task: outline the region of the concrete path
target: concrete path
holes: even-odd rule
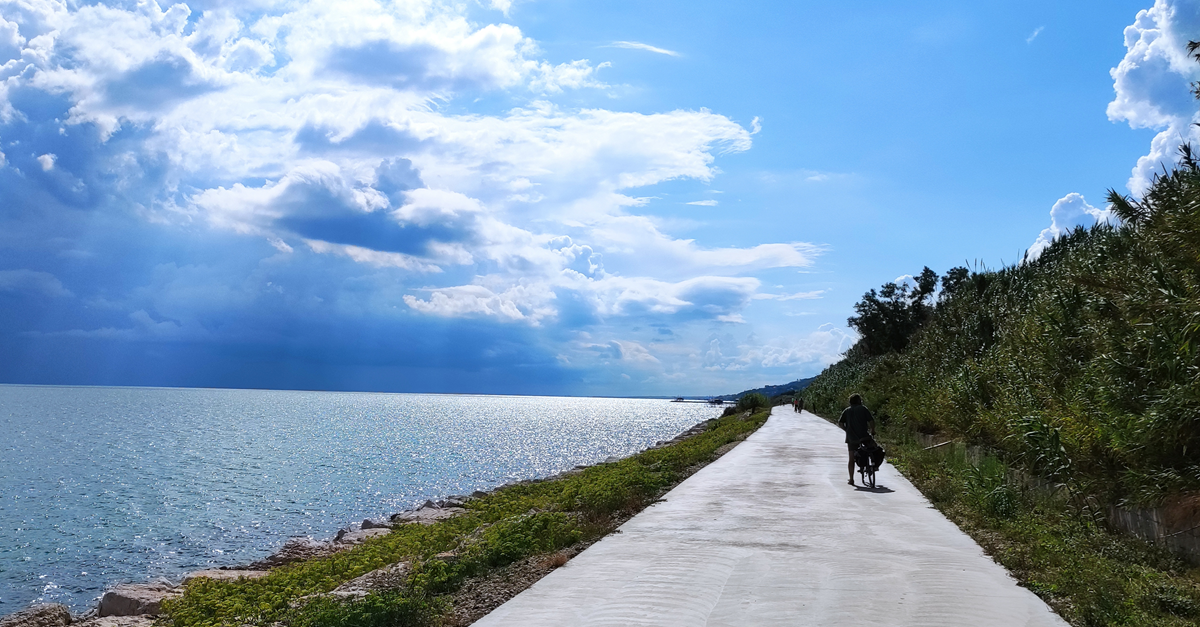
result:
[[[474,624],[478,627],[783,626],[1035,626],[1067,625],[1033,594],[1020,586],[967,536],[932,507],[909,482],[887,464],[878,474],[875,492],[846,485],[846,454],[840,429],[809,413],[795,414],[790,407],[777,407],[769,421],[746,441],[666,494],[667,501],[651,507],[550,575]]]

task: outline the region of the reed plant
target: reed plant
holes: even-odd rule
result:
[[[927,323],[913,333],[906,350],[874,356],[858,346],[814,381],[804,394],[810,406],[829,415],[841,409],[849,393],[859,391],[884,420],[897,420],[920,432],[937,432],[995,448],[1033,472],[1094,492],[1106,502],[1153,506],[1170,497],[1200,488],[1200,277],[1200,168],[1187,150],[1178,168],[1158,178],[1141,202],[1114,196],[1113,205],[1126,220],[1119,226],[1102,224],[1089,229],[1079,228],[1054,241],[1039,257],[997,270],[971,273],[965,286],[937,305]]]
[[[826,370],[802,393],[809,409],[834,420],[852,393],[860,393],[882,424],[882,439],[897,456],[898,465],[932,502],[969,533],[1025,585],[1046,600],[1074,625],[1192,625],[1200,623],[1200,572],[1144,541],[1116,534],[1104,526],[1104,514],[1110,506],[1148,507],[1195,498],[1200,487],[1200,165],[1189,148],[1183,147],[1178,167],[1160,175],[1140,201],[1110,193],[1113,222],[1077,229],[1057,239],[1038,256],[998,270],[956,271],[954,290],[945,290],[921,326],[912,328],[899,350],[878,351],[886,343],[862,341]],[[965,463],[964,458],[923,451],[916,443],[921,433],[988,451],[982,463]]]

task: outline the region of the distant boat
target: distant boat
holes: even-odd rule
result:
[[[676,397],[672,402],[686,402],[684,398],[682,397]]]
[[[723,399],[717,398],[713,398],[709,400],[708,399],[708,404],[713,405],[723,405],[724,403]]]

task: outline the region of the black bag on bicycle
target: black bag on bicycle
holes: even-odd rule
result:
[[[867,468],[868,466],[877,471],[881,465],[886,455],[885,450],[872,438],[868,436],[860,445],[855,454],[855,463],[860,468]]]

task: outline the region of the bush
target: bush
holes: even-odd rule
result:
[[[736,406],[738,410],[745,411],[755,411],[764,408],[770,407],[768,399],[761,393],[754,392],[745,395],[738,399]]]

